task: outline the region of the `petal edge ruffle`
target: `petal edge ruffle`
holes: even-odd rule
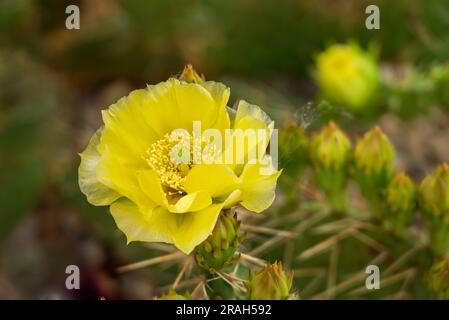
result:
[[[79,186],[82,193],[86,195],[88,202],[97,206],[109,205],[122,196],[121,195],[100,182],[96,176],[96,172],[97,166],[101,158],[101,156],[97,150],[97,147],[100,142],[100,138],[103,128],[99,128],[91,138],[85,150],[80,154],[81,160],[78,171],[79,179]]]

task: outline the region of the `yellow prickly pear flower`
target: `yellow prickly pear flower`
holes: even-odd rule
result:
[[[211,234],[221,210],[239,203],[250,211],[261,212],[271,205],[274,199],[274,191],[280,171],[274,169],[271,158],[265,155],[250,162],[249,151],[254,149],[266,151],[274,122],[258,107],[240,100],[237,111],[231,111],[227,106],[230,90],[222,83],[204,80],[187,68],[180,80],[175,78],[134,91],[102,111],[104,125],[94,134],[85,150],[80,154],[79,181],[80,188],[92,205],[108,205],[118,227],[126,235],[128,242],[137,241],[172,243],[187,255]],[[226,135],[230,128],[229,141],[236,142],[238,138],[235,132],[254,129],[265,130],[266,134],[260,139],[243,138],[240,142],[248,151],[230,157],[231,161],[222,161],[227,150],[236,151],[237,142],[222,149],[210,148],[209,139],[195,136],[195,123],[200,124],[202,130],[213,129]],[[194,161],[197,154],[206,155],[214,161]],[[172,135],[180,130],[185,136]],[[172,161],[176,155],[180,161]]]
[[[368,52],[364,52],[357,44],[337,44],[330,47],[318,55],[316,63],[315,77],[321,92],[324,97],[334,103],[340,104],[353,110],[359,110],[368,104],[373,97],[379,85],[380,74],[378,66],[374,56]]]

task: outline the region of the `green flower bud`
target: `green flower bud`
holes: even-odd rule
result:
[[[345,133],[341,131],[335,123],[331,121],[321,130],[319,134],[313,136],[310,149],[314,167],[321,170],[345,170],[349,160],[351,147],[351,143]]]
[[[386,224],[387,228],[392,230],[399,235],[404,234],[408,227],[410,226],[413,213],[415,208],[416,192],[416,187],[413,181],[404,173],[400,173],[395,176],[388,186],[385,192],[385,208],[387,212],[386,219]]]
[[[424,212],[430,216],[439,218],[442,220],[449,220],[449,166],[446,164],[442,164],[436,168],[433,174],[426,176],[422,182],[420,188],[420,192],[421,206]]]
[[[251,300],[284,300],[289,298],[289,296],[293,281],[293,273],[284,270],[281,261],[276,263],[267,265],[263,267],[254,274],[251,277],[247,285],[247,298]]]
[[[221,213],[212,233],[208,238],[195,249],[195,259],[198,265],[209,271],[218,270],[232,265],[240,257],[235,253],[243,240],[244,234],[240,232],[240,221],[236,219],[236,214],[232,215],[229,210]]]
[[[424,214],[424,219],[428,227],[431,245],[432,248],[437,254],[442,255],[449,249],[449,166],[446,164],[442,164],[430,175],[426,176],[422,181],[419,192],[420,194],[420,206]]]
[[[189,83],[197,83],[197,84],[205,82],[205,78],[204,74],[199,75],[196,71],[191,64],[189,64],[185,66],[183,71],[182,72],[178,77],[178,79]]]
[[[384,186],[390,182],[393,172],[393,163],[395,152],[394,148],[388,138],[378,126],[365,134],[357,143],[355,150],[355,168],[366,176],[374,179]]]
[[[247,285],[248,292],[246,297],[250,300],[283,300],[288,299],[293,282],[293,272],[286,272],[283,268],[281,262],[276,262],[272,264],[268,264],[252,275]]]
[[[334,122],[330,122],[317,134],[312,137],[310,148],[310,155],[315,172],[316,181],[319,186],[324,192],[332,207],[338,212],[342,212],[346,209],[347,201],[346,189],[348,177],[347,170],[351,153],[351,143],[348,137],[338,127]]]
[[[360,110],[368,105],[374,97],[380,82],[380,70],[374,55],[364,51],[357,44],[338,44],[330,47],[322,53],[318,55],[316,63],[315,77],[322,96],[332,103],[338,104],[353,110]]]
[[[189,293],[187,292],[183,295],[178,294],[174,289],[170,289],[169,293],[165,295],[158,297],[154,298],[157,300],[190,300],[191,298]]]
[[[449,258],[444,258],[434,263],[426,278],[428,287],[436,294],[439,299],[448,300],[449,298]]]
[[[354,153],[355,177],[360,187],[362,193],[369,203],[374,213],[378,218],[382,218],[383,213],[382,206],[383,201],[382,194],[389,184],[393,176],[394,172],[393,162],[395,153],[394,147],[380,128],[376,127],[368,132],[357,142]]]

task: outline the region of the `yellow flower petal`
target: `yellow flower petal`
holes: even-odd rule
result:
[[[126,235],[128,242],[137,241],[159,242],[174,243],[177,248],[187,254],[191,253],[196,246],[202,242],[211,234],[223,204],[218,204],[210,206],[200,211],[191,213],[179,214],[168,212],[164,207],[156,207],[148,214],[143,214],[135,204],[127,199],[120,199],[111,205],[110,210],[118,227]]]
[[[186,214],[171,214],[176,216],[176,224],[171,225],[171,232],[175,246],[185,253],[188,254],[199,244],[205,240],[212,232],[220,212],[223,207],[223,204],[214,204],[200,211]]]
[[[141,189],[144,193],[160,206],[166,207],[168,206],[168,202],[166,198],[166,195],[161,185],[160,180],[156,173],[153,171],[148,169],[146,170],[141,170],[137,172],[138,181]]]
[[[86,196],[89,202],[94,205],[106,205],[110,204],[122,196],[121,195],[100,182],[96,176],[96,169],[101,157],[97,150],[97,146],[98,144],[102,129],[101,127],[91,138],[87,147],[80,155],[81,161],[78,172],[79,174],[79,183],[80,189]]]
[[[207,207],[212,204],[212,200],[210,196],[207,192],[203,191],[199,191],[197,192],[193,192],[181,197],[174,205],[169,205],[168,207],[169,211],[175,213],[179,213],[194,212],[199,211]]]
[[[156,174],[151,170],[143,170],[138,172],[138,178],[140,186],[144,193],[159,205],[167,209],[173,213],[181,213],[198,211],[204,209],[212,203],[212,200],[208,193],[204,191],[192,192],[177,199],[175,203],[169,203],[166,193],[164,192],[159,179]]]
[[[162,242],[173,243],[172,239],[166,220],[166,216],[154,210],[149,217],[146,217],[132,201],[123,198],[111,204],[110,211],[119,229],[126,235],[128,243],[134,241]]]
[[[226,111],[226,103],[229,96],[229,89],[220,84],[214,83],[195,84],[183,82],[176,79],[170,79],[153,86],[149,86],[145,92],[145,97],[142,101],[144,106],[142,116],[153,129],[161,136],[174,130],[181,128],[191,132],[193,129],[193,121],[201,121],[202,130],[209,128],[225,129],[229,127],[229,117]]]
[[[200,85],[204,87],[210,93],[214,100],[218,110],[217,117],[216,121],[212,128],[216,128],[222,130],[230,128],[230,119],[229,115],[227,111],[227,103],[229,99],[230,93],[230,89],[226,86],[224,84],[212,81],[208,81],[201,84]]]
[[[260,107],[256,105],[250,104],[243,100],[240,100],[238,105],[236,114],[234,122],[234,128],[249,129],[266,129],[273,125],[273,121],[271,119]]]
[[[137,177],[137,172],[134,168],[126,166],[115,160],[114,155],[106,149],[101,156],[101,158],[96,167],[96,178],[103,184],[131,200],[140,206],[145,207],[150,207],[154,206],[154,201],[150,198],[141,190]]]
[[[235,115],[232,141],[234,162],[230,167],[240,166],[244,163],[260,158],[260,156],[264,154],[270,140],[271,134],[274,127],[274,123],[264,111],[263,112],[259,106],[250,104],[245,101],[241,100],[238,105],[237,111]],[[239,145],[239,141],[242,141],[243,147]],[[253,139],[249,134],[254,133]],[[228,145],[229,149],[232,146]],[[260,134],[261,132],[265,134]]]
[[[231,193],[225,201],[223,205],[223,208],[228,209],[240,202],[241,198],[242,192],[240,189],[236,189]]]
[[[242,179],[242,184],[241,188],[242,192],[241,199],[241,205],[251,211],[258,213],[268,208],[274,200],[275,196],[275,191],[277,179],[280,175],[282,171],[276,171],[273,169],[266,168],[259,163],[255,164],[247,164],[244,168],[240,178]],[[262,171],[264,170],[269,170],[270,172]]]
[[[238,177],[235,174],[230,168],[224,165],[212,164],[199,164],[192,168],[186,177],[185,188],[187,192],[192,192],[204,190],[212,197],[219,197],[228,194],[234,190],[239,181]]]
[[[99,152],[102,153],[107,148],[116,161],[123,163],[127,166],[142,167],[146,165],[143,156],[151,144],[157,140],[159,136],[145,121],[142,117],[143,108],[144,106],[143,102],[146,90],[135,90],[128,96],[121,99],[115,104],[111,105],[107,110],[103,110],[102,115],[105,126],[101,136],[101,142],[99,146]]]

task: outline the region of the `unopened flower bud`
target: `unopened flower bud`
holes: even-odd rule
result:
[[[259,270],[252,276],[247,285],[248,292],[246,297],[251,300],[281,300],[288,299],[293,281],[293,273],[285,271],[281,262],[277,262],[277,263],[266,265]]]
[[[398,234],[403,234],[409,226],[411,222],[413,212],[415,208],[416,198],[416,187],[413,181],[404,173],[400,173],[395,176],[388,186],[385,192],[385,207],[387,212],[386,219],[386,226]]]
[[[222,212],[217,222],[211,235],[195,249],[195,260],[200,266],[207,270],[219,270],[225,267],[231,266],[239,257],[239,255],[235,254],[241,242],[243,241],[244,235],[240,230],[240,222],[229,210]]]
[[[428,228],[432,248],[437,254],[442,255],[449,249],[449,166],[446,164],[442,164],[430,175],[426,176],[422,181],[419,192],[420,194],[419,200],[420,206],[424,214],[424,218]]]
[[[441,164],[431,175],[426,176],[423,180],[420,187],[420,203],[423,210],[428,215],[441,218],[441,220],[449,220],[449,165],[445,164]]]
[[[373,210],[375,215],[382,216],[382,193],[390,183],[394,173],[393,163],[395,151],[393,146],[387,137],[380,128],[376,127],[368,132],[357,142],[354,153],[355,176],[362,192]]]
[[[348,166],[351,153],[351,143],[348,137],[338,127],[334,122],[330,122],[317,134],[313,136],[310,147],[310,155],[315,172],[316,181],[319,186],[324,192],[333,208],[337,211],[345,211],[347,200],[346,190],[348,175]]]
[[[434,263],[426,278],[428,287],[434,292],[439,299],[448,300],[449,298],[449,259],[446,257]]]
[[[189,83],[197,83],[197,84],[205,82],[205,77],[203,74],[199,75],[195,70],[191,64],[189,64],[185,66],[183,71],[182,72],[178,77],[178,79]]]
[[[334,122],[329,122],[318,134],[313,136],[310,149],[313,163],[316,168],[322,170],[345,170],[350,156],[351,145],[350,141],[344,132],[342,132]]]
[[[357,169],[367,177],[377,180],[385,185],[390,181],[393,171],[393,162],[395,151],[393,146],[388,138],[379,127],[376,127],[365,134],[357,143],[355,150],[355,164]]]

